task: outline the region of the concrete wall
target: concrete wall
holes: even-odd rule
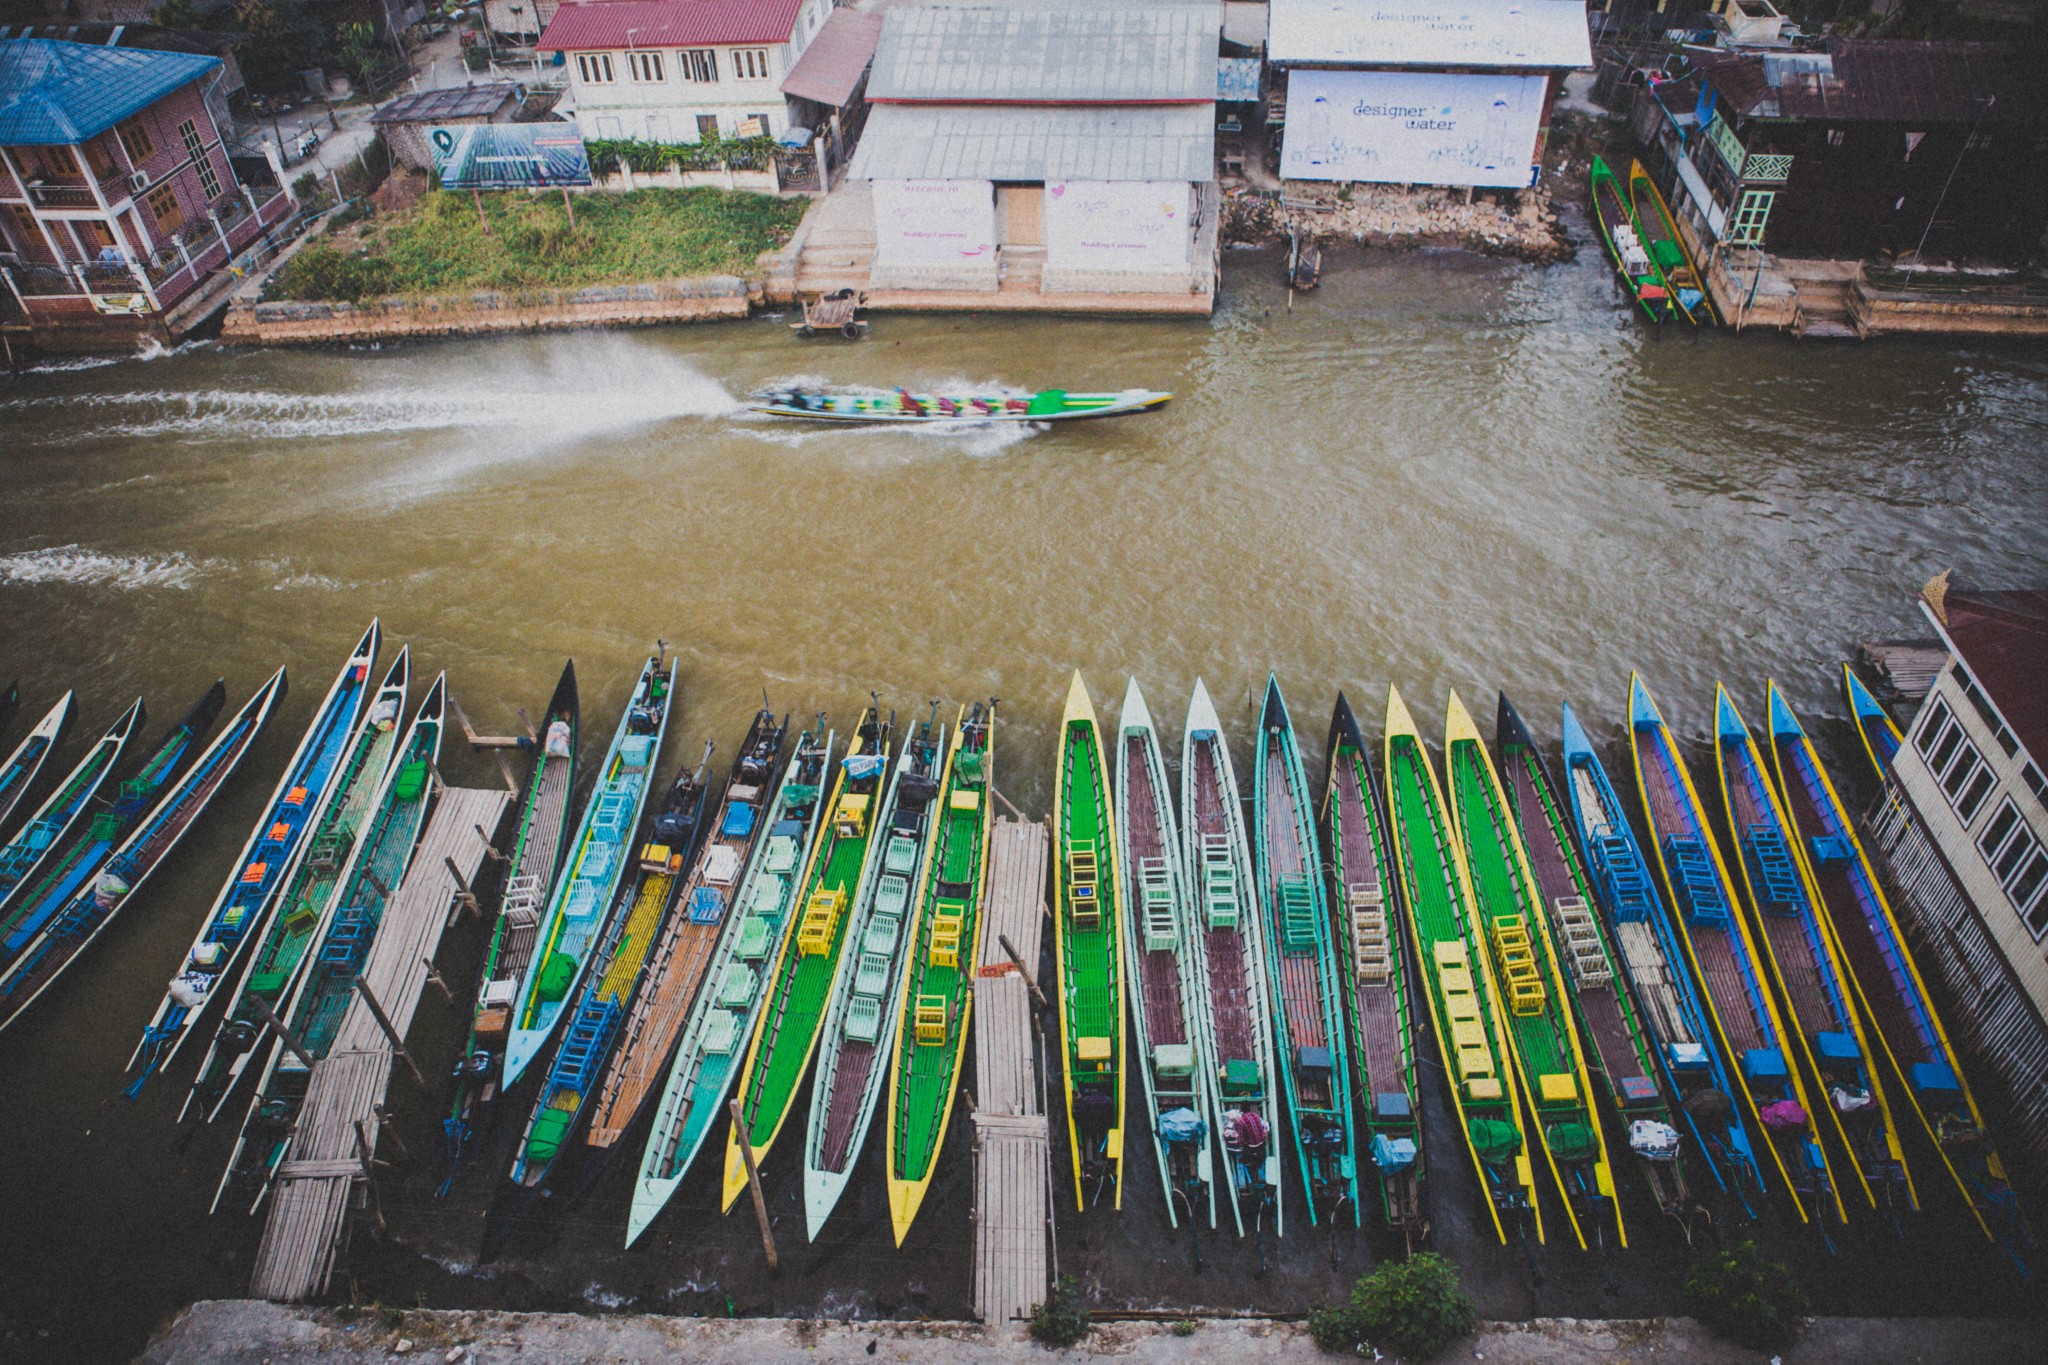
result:
[[[223,326],[222,341],[231,344],[313,343],[682,322],[747,316],[751,305],[750,284],[736,276],[711,276],[572,290],[385,298],[356,304],[313,302],[236,303]]]
[[[1886,291],[1873,287],[1867,279],[1859,279],[1848,295],[1851,314],[1868,335],[1916,333],[1923,334],[1981,334],[2032,337],[2048,337],[2048,296],[1948,295]]]

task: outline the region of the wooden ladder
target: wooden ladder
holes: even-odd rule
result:
[[[1388,935],[1388,925],[1381,890],[1376,886],[1353,884],[1347,888],[1347,900],[1351,918],[1355,972],[1358,982],[1369,984],[1383,984],[1391,977],[1393,963]]]

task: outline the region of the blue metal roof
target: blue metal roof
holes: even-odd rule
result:
[[[191,53],[102,47],[44,39],[0,40],[0,146],[71,145],[86,141],[222,64],[218,58]]]

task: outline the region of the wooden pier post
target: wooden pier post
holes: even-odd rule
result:
[[[352,983],[354,989],[362,999],[377,1024],[389,1040],[395,1055],[404,1060],[422,1089],[427,1088],[424,1075],[404,1045],[402,1037],[394,1026],[362,976],[358,975]]]
[[[362,1179],[365,1185],[374,1223],[380,1233],[387,1231],[374,1174],[376,1162],[373,1145],[367,1135],[367,1120],[357,1120],[354,1126],[355,1139],[362,1166]]]
[[[244,997],[251,1002],[270,1028],[310,1071],[315,1064],[315,1060],[290,1028],[282,1021],[259,995],[251,993]]]
[[[473,828],[477,834],[482,845],[482,854],[486,860],[502,864],[509,864],[509,856],[495,848],[490,840],[490,836],[481,825],[473,823]]]
[[[444,865],[456,884],[457,889],[455,899],[460,908],[481,918],[482,914],[480,904],[469,883],[451,856],[444,856]],[[490,847],[486,840],[486,848]]]
[[[998,933],[998,941],[1012,965],[1023,979],[1035,1003],[1040,1010],[1048,1008],[1048,1001],[1036,982],[1031,972],[1024,964],[1017,950],[1006,934]]]
[[[738,1098],[730,1099],[728,1108],[747,1174],[753,1204],[759,1224],[767,1263],[771,1271],[779,1273],[779,1261],[761,1186],[754,1151],[743,1120]]]
[[[409,1151],[393,1124],[388,1110],[381,1102],[372,1106],[372,1113],[378,1121],[380,1134],[388,1133],[389,1139],[397,1148],[401,1160],[409,1160]]]
[[[442,995],[445,1003],[452,1005],[453,1001],[452,991],[439,972],[431,958],[423,956],[421,960],[426,969],[426,982],[436,987]]]

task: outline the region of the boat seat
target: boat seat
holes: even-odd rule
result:
[[[1446,1015],[1454,1022],[1477,1021],[1482,1017],[1476,997],[1469,990],[1455,991],[1446,988],[1443,996]]]
[[[843,1026],[845,1037],[872,1044],[879,1036],[882,1014],[882,1001],[874,996],[857,994],[850,999]]]
[[[1581,990],[1612,985],[1613,970],[1590,908],[1582,896],[1557,897],[1553,903],[1553,928],[1561,943],[1564,958],[1575,986]]]
[[[772,874],[788,873],[794,869],[798,853],[798,840],[788,835],[778,833],[770,836],[764,855],[764,869]]]
[[[980,803],[979,793],[975,790],[956,788],[950,795],[948,803],[949,809],[957,811],[971,812],[979,809]]]
[[[747,899],[748,913],[773,917],[781,908],[788,886],[787,878],[772,873],[765,873],[754,881]]]
[[[1205,909],[1209,927],[1213,930],[1233,929],[1238,925],[1239,903],[1237,872],[1228,835],[1203,835],[1202,850],[1202,869]]]
[[[1073,925],[1078,929],[1094,930],[1100,927],[1100,906],[1097,894],[1098,863],[1093,841],[1072,840],[1068,852],[1068,908]]]
[[[1579,1097],[1575,1076],[1565,1073],[1550,1073],[1537,1076],[1537,1095],[1539,1102],[1547,1104],[1562,1104],[1574,1102]]]
[[[1616,1093],[1620,1100],[1627,1103],[1642,1103],[1654,1100],[1658,1097],[1658,1087],[1651,1077],[1641,1075],[1621,1076],[1614,1081]]]
[[[1956,1072],[1944,1062],[1924,1062],[1914,1064],[1910,1071],[1910,1079],[1916,1093],[1925,1097],[1945,1099],[1960,1096],[1962,1088]]]
[[[888,840],[884,856],[884,869],[905,877],[915,868],[917,861],[917,845],[913,839],[893,834]]]
[[[1284,876],[1279,879],[1278,890],[1282,941],[1286,950],[1292,952],[1311,951],[1317,946],[1319,927],[1312,884],[1306,877]]]
[[[866,829],[869,798],[865,793],[846,792],[841,795],[834,811],[833,822],[835,832],[838,837],[848,839],[859,839]]]
[[[1816,835],[1809,840],[1814,862],[1818,866],[1826,866],[1838,863],[1846,863],[1850,856],[1850,847],[1846,840],[1838,836]]]
[[[1392,975],[1393,961],[1385,907],[1379,886],[1359,883],[1346,888],[1346,898],[1350,913],[1354,970],[1357,980],[1370,985],[1384,982]]]
[[[726,1009],[743,1010],[752,1002],[758,983],[757,975],[752,968],[741,962],[729,965],[720,980],[716,1003]]]
[[[642,848],[638,866],[642,872],[652,875],[671,875],[680,870],[680,855],[675,854],[667,844],[651,842]]]
[[[1467,1100],[1478,1101],[1497,1101],[1504,1097],[1503,1086],[1498,1078],[1490,1076],[1476,1076],[1463,1082]]]
[[[1231,1059],[1226,1061],[1222,1069],[1222,1090],[1225,1095],[1242,1096],[1256,1094],[1260,1088],[1261,1080],[1260,1068],[1255,1060],[1245,1059]]]
[[[1438,978],[1441,988],[1447,996],[1461,995],[1471,997],[1473,990],[1473,978],[1468,967],[1446,967],[1439,970]]]
[[[946,1041],[947,1007],[947,997],[940,995],[920,995],[916,998],[913,1017],[916,1044],[920,1046],[941,1045]]]
[[[887,987],[890,970],[891,960],[887,955],[864,951],[859,958],[852,987],[855,996],[871,996],[879,998]]]
[[[705,1054],[724,1055],[732,1052],[739,1036],[739,1017],[726,1009],[714,1009],[709,1013],[701,1038],[701,1049]]]
[[[1375,1117],[1388,1120],[1412,1117],[1413,1109],[1410,1097],[1405,1091],[1377,1093],[1373,1097],[1371,1103],[1372,1112]]]
[[[939,901],[935,903],[929,947],[929,960],[932,966],[957,968],[960,945],[963,930],[965,907],[961,902]]]
[[[1153,1067],[1155,1075],[1162,1078],[1184,1079],[1193,1075],[1195,1064],[1195,1054],[1193,1046],[1187,1043],[1162,1043],[1153,1047]]]
[[[877,886],[874,913],[878,915],[899,916],[903,913],[909,897],[909,883],[903,876],[886,874],[880,878]]]
[[[1485,1048],[1487,1041],[1487,1035],[1484,1027],[1475,1014],[1472,1018],[1453,1022],[1450,1030],[1454,1046],[1461,1048]]]
[[[1078,1062],[1092,1066],[1094,1070],[1107,1071],[1110,1067],[1114,1052],[1113,1042],[1109,1037],[1087,1036],[1076,1039],[1075,1055]]]
[[[722,893],[713,886],[701,886],[692,892],[689,903],[689,917],[691,922],[697,924],[709,924],[718,922],[725,911],[725,899]]]
[[[759,916],[750,914],[741,919],[734,951],[736,957],[745,960],[755,960],[765,957],[768,951],[770,935],[768,922]]]
[[[1179,944],[1178,927],[1171,875],[1163,857],[1147,857],[1139,861],[1139,886],[1145,947],[1148,952],[1171,951]]]
[[[744,839],[751,836],[757,815],[755,807],[744,802],[734,801],[728,805],[725,816],[720,826],[720,836],[729,839]]]
[[[838,922],[846,900],[844,891],[839,888],[819,888],[813,892],[805,907],[798,929],[798,948],[803,955],[821,955],[831,951],[836,937]]]
[[[1490,1051],[1483,1047],[1456,1047],[1455,1051],[1457,1070],[1461,1078],[1468,1079],[1477,1076],[1488,1076],[1493,1074],[1495,1068],[1494,1059]]]
[[[1772,825],[1756,824],[1745,829],[1742,841],[1744,858],[1751,876],[1752,886],[1759,903],[1759,910],[1770,910],[1783,914],[1796,914],[1805,906],[1792,851],[1781,830]]]
[[[1742,1063],[1745,1075],[1752,1081],[1783,1079],[1788,1075],[1784,1054],[1776,1048],[1750,1049],[1743,1054]]]
[[[1682,908],[1691,919],[1705,926],[1726,927],[1729,923],[1729,908],[1720,878],[1716,875],[1711,855],[1702,839],[1674,834],[1664,841],[1665,862]]]
[[[1441,940],[1433,945],[1433,959],[1439,968],[1466,967],[1468,963],[1468,956],[1465,944],[1457,940]]]
[[[618,790],[615,785],[609,784],[598,797],[594,805],[590,824],[593,834],[612,836],[619,834],[629,818],[634,804],[630,792]]]
[[[863,937],[862,952],[888,957],[894,953],[901,931],[902,919],[894,915],[877,914],[871,920]]]
[[[1634,840],[1622,834],[1608,834],[1593,838],[1590,848],[1594,871],[1606,891],[1611,912],[1617,922],[1640,922],[1649,919],[1651,886]]]
[[[730,885],[740,873],[743,863],[739,853],[728,844],[714,844],[705,851],[702,877],[704,881],[721,885]]]
[[[1861,1055],[1857,1040],[1850,1032],[1820,1031],[1815,1036],[1815,1047],[1817,1059],[1822,1062],[1855,1062]]]

